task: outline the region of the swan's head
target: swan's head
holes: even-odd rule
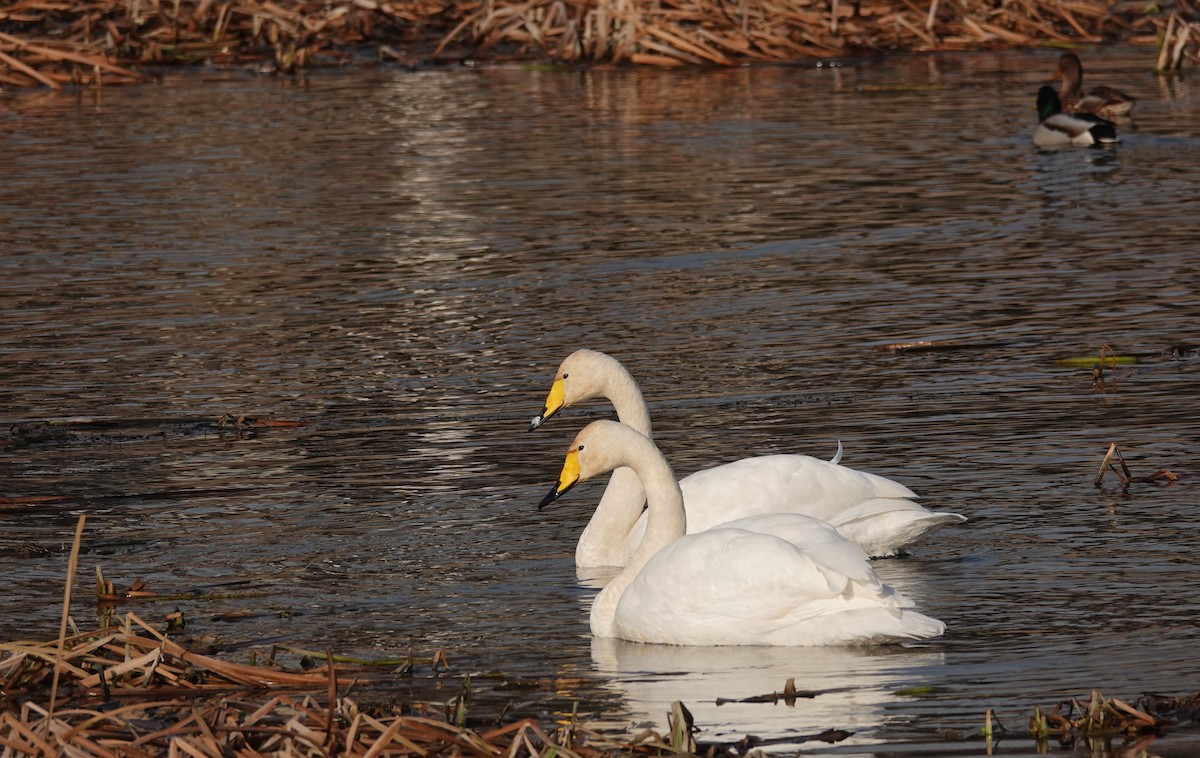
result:
[[[536,429],[562,409],[591,398],[603,396],[605,392],[604,380],[607,371],[611,371],[610,364],[619,364],[609,356],[594,350],[581,349],[568,356],[559,367],[541,413],[530,421],[529,431]]]
[[[621,437],[629,435],[641,437],[639,433],[618,422],[606,420],[597,420],[585,427],[576,437],[569,447],[558,481],[538,505],[539,511],[563,495],[577,484],[590,478],[624,465],[619,455],[625,447]]]

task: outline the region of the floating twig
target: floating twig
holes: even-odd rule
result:
[[[1132,483],[1153,483],[1161,481],[1172,483],[1177,482],[1180,476],[1167,469],[1159,469],[1146,477],[1137,477],[1133,475],[1120,450],[1116,443],[1110,443],[1101,465],[1100,469],[1094,481],[1094,485],[1098,487],[1102,485],[1105,474],[1111,470],[1117,477],[1123,485],[1127,486]],[[1116,464],[1121,467],[1119,471]],[[1116,458],[1116,463],[1112,461]]]
[[[809,690],[797,690],[794,679],[789,677],[782,692],[775,692],[738,699],[722,698],[716,698],[717,706],[729,703],[777,703],[782,700],[789,706],[793,706],[796,700],[803,698],[810,699],[816,697],[817,692]]]

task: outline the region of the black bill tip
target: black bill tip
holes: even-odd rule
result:
[[[538,510],[540,511],[553,502],[562,494],[559,492],[556,484],[551,490],[538,504]]]
[[[564,495],[578,483],[577,479],[566,486],[562,488],[560,483],[556,484],[546,496],[538,503],[538,510],[540,511],[560,497]]]

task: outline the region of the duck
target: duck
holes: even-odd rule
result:
[[[913,501],[918,495],[897,481],[837,464],[842,452],[839,441],[839,453],[832,462],[800,454],[779,454],[750,457],[693,473],[681,480],[689,533],[703,531],[730,520],[766,513],[795,512],[826,521],[874,557],[894,557],[945,525],[967,521],[963,515],[929,510]],[[531,432],[563,409],[592,398],[605,398],[614,405],[618,419],[653,440],[649,411],[640,388],[626,368],[614,357],[596,350],[579,349],[560,364],[541,412],[529,423]],[[580,537],[576,549],[576,565],[581,568],[626,566],[643,535],[649,517],[641,511],[646,498],[637,476],[627,468],[615,469],[596,509]]]
[[[1037,97],[1037,109],[1039,117],[1039,123],[1033,134],[1033,143],[1042,149],[1072,145],[1087,146],[1101,144],[1109,144],[1118,142],[1115,124],[1100,117],[1084,113],[1069,114],[1062,112],[1061,102],[1058,95],[1052,87],[1047,85],[1040,88]]]
[[[945,633],[944,623],[915,610],[913,601],[884,583],[872,567],[866,552],[820,520],[794,513],[764,514],[731,521],[701,532],[687,534],[684,495],[666,459],[650,438],[621,422],[603,419],[588,424],[570,444],[557,482],[539,504],[541,510],[581,482],[615,469],[628,468],[637,475],[647,496],[648,521],[644,537],[624,568],[595,596],[588,617],[593,636],[669,645],[736,645],[815,646],[882,644],[935,638]]]
[[[1064,112],[1095,115],[1108,120],[1130,114],[1136,102],[1135,98],[1108,86],[1098,86],[1085,94],[1082,89],[1083,71],[1082,63],[1077,55],[1068,51],[1060,56],[1053,79],[1062,79],[1059,94]]]

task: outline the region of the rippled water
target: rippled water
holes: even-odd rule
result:
[[[1030,144],[1034,91],[1055,66],[1053,51],[887,59],[837,67],[680,71],[473,69],[416,73],[372,70],[287,81],[216,72],[171,78],[161,86],[0,100],[5,169],[0,188],[0,422],[71,421],[48,428],[14,426],[1,458],[0,495],[72,499],[3,506],[4,638],[53,636],[67,551],[77,513],[88,513],[75,616],[93,613],[86,589],[98,564],[111,579],[179,596],[193,633],[217,635],[231,651],[273,640],[377,658],[442,647],[460,670],[495,669],[556,684],[525,694],[520,709],[578,710],[621,727],[664,720],[672,700],[685,700],[708,739],[791,738],[838,727],[855,733],[839,745],[803,742],[806,753],[982,753],[978,732],[987,708],[1019,731],[1032,711],[1097,687],[1117,697],[1197,691],[1196,392],[1200,363],[1195,352],[1200,314],[1200,95],[1189,82],[1156,78],[1151,49],[1084,51],[1091,82],[1119,85],[1142,100],[1117,149],[1037,153]],[[660,444],[680,474],[749,454],[792,451],[828,457],[842,441],[846,464],[896,478],[920,492],[928,506],[970,517],[904,559],[877,561],[877,570],[949,627],[940,641],[884,650],[675,649],[591,640],[583,611],[594,590],[575,576],[572,546],[603,485],[582,486],[548,512],[535,511],[573,434],[601,405],[570,411],[532,435],[525,432],[562,357],[585,345],[617,355],[644,385]],[[1167,467],[1183,477],[1177,484],[1092,485],[1108,443],[1118,442],[1137,475]],[[221,413],[311,420],[311,425],[243,435],[213,428]],[[1058,359],[1096,355],[1104,343],[1140,361],[1100,378]],[[790,676],[817,696],[788,705],[714,703],[779,690]],[[943,350],[893,353],[881,345],[936,340]],[[1194,748],[1179,736],[1154,743],[1165,755]],[[1032,752],[1032,743],[1014,739],[1004,754]],[[152,620],[170,607],[140,607]]]

